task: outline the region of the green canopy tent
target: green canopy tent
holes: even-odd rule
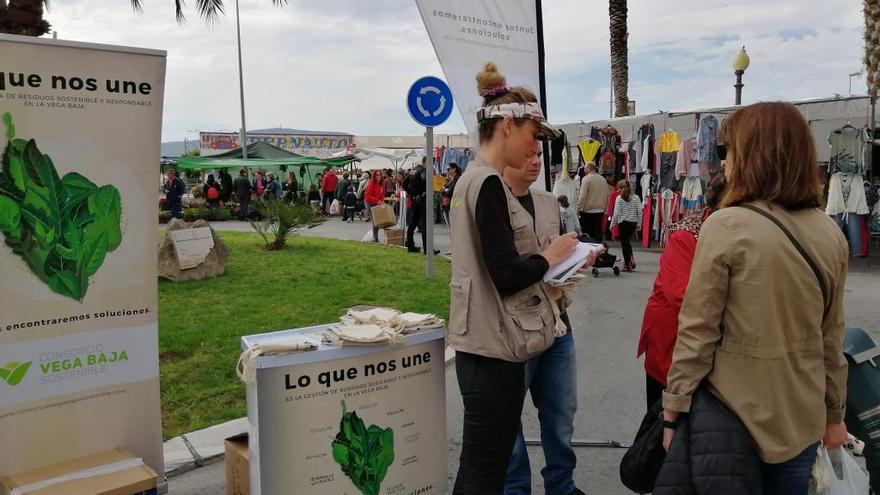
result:
[[[301,172],[291,167],[305,166],[308,173],[301,180],[309,184],[313,183],[315,174],[320,172],[328,166],[336,168],[348,165],[357,159],[353,156],[349,155],[327,159],[300,155],[283,149],[264,142],[256,142],[248,145],[247,150],[248,158],[243,158],[242,149],[239,147],[217,155],[192,157],[182,157],[177,160],[177,168],[184,170],[198,170],[235,169],[242,168],[257,169],[279,173],[285,169],[295,172]]]

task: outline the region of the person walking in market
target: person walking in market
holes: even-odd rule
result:
[[[384,188],[381,171],[374,170],[371,178],[366,187],[364,196],[365,208],[369,215],[370,220],[372,221],[372,208],[385,202]],[[374,221],[372,228],[373,242],[378,243],[379,239],[378,234],[379,228]]]
[[[233,179],[227,170],[224,168],[219,170],[219,181],[221,185],[221,201],[225,203],[229,201],[233,194]]]
[[[426,158],[422,157],[421,165],[413,168],[406,181],[405,185],[405,189],[411,200],[411,208],[412,214],[407,228],[406,247],[409,252],[418,252],[421,250],[414,244],[414,236],[416,228],[420,229],[422,241],[422,249],[423,254],[427,254],[426,227],[426,199],[427,175],[425,167],[426,162]],[[434,254],[438,254],[440,250],[435,250]]]
[[[171,212],[172,218],[182,218],[182,198],[186,191],[186,186],[182,179],[178,177],[176,170],[170,168],[165,175],[167,179],[164,185],[164,191],[166,195],[166,200]]]
[[[620,193],[616,200],[610,226],[611,229],[619,225],[620,239],[625,266],[624,271],[632,272],[636,266],[631,243],[631,239],[637,228],[641,227],[642,217],[642,207],[640,198],[631,192],[630,184],[628,180],[622,180],[618,182],[618,186]]]
[[[267,196],[278,199],[282,199],[284,195],[283,188],[279,181],[274,173],[270,173],[266,176],[268,177],[268,182],[266,186],[266,192]]]
[[[209,208],[219,208],[221,201],[221,184],[217,182],[213,174],[209,174],[205,183],[203,186],[203,194],[206,199],[206,203]]]
[[[550,293],[550,304],[559,304],[560,319],[565,324],[565,332],[557,337],[549,348],[525,363],[525,385],[538,412],[541,441],[545,459],[545,466],[541,471],[544,483],[544,494],[584,495],[575,485],[573,475],[577,460],[572,444],[574,428],[574,418],[577,407],[576,352],[569,318],[566,312],[564,298],[554,300],[554,295]],[[564,234],[556,199],[552,193],[540,190],[531,191],[530,187],[538,178],[543,164],[537,155],[521,169],[507,167],[503,173],[504,181],[521,205],[531,216],[535,225],[557,225],[559,230],[554,234]],[[504,495],[529,495],[532,487],[530,462],[521,426],[511,456],[504,489]]]
[[[264,197],[266,190],[266,182],[263,171],[256,171],[252,186],[253,193],[256,199],[260,199]]]
[[[338,183],[338,177],[328,165],[325,170],[321,180],[322,202],[322,209],[325,214],[329,214],[331,204],[336,195],[336,190]]]
[[[299,183],[297,178],[295,172],[291,171],[288,174],[288,181],[284,184],[285,196],[285,201],[292,203],[297,201],[299,193]]]
[[[589,162],[586,167],[587,173],[581,181],[577,202],[577,208],[580,224],[580,230],[591,238],[595,243],[602,243],[604,239],[602,228],[602,219],[610,199],[611,189],[605,178],[598,174],[598,169],[595,163]]]
[[[239,175],[233,182],[233,188],[235,196],[239,204],[238,220],[245,221],[247,218],[248,212],[250,205],[253,190],[252,185],[247,176],[247,168],[240,168]]]
[[[499,495],[503,493],[506,475],[519,429],[525,391],[525,361],[551,347],[555,335],[556,319],[542,280],[549,268],[560,263],[574,252],[577,242],[574,235],[559,236],[545,247],[539,245],[539,232],[558,236],[559,221],[557,215],[555,226],[537,225],[502,181],[501,174],[507,167],[520,168],[540,154],[539,139],[559,135],[546,121],[533,93],[521,87],[510,87],[492,62],[476,77],[484,105],[478,113],[480,149],[477,156],[457,183],[453,198],[452,249],[452,276],[450,284],[450,319],[446,342],[456,353],[455,366],[464,409],[462,447],[453,495]],[[520,314],[527,306],[530,314]]]
[[[448,227],[450,224],[450,205],[452,196],[453,196],[456,183],[460,175],[460,169],[456,163],[450,163],[448,166],[447,177],[442,190],[441,191],[441,205],[444,219]]]
[[[351,186],[350,175],[348,172],[344,172],[342,180],[338,182],[336,189],[335,197],[339,202],[340,208],[344,202],[349,187]],[[342,208],[339,209],[342,211]]]
[[[717,210],[723,195],[726,183],[723,174],[717,174],[709,183],[705,194],[706,208],[698,210],[691,215],[669,226],[669,239],[659,261],[659,270],[655,280],[653,291],[649,298],[645,309],[637,353],[637,357],[644,356],[646,399],[646,410],[650,410],[661,399],[671,361],[677,335],[681,305],[687,289],[699,236],[702,225],[712,212]]]

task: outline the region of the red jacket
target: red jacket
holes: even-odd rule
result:
[[[670,235],[668,243],[660,259],[659,272],[656,278],[652,294],[649,299],[645,310],[638,349],[638,356],[645,354],[645,369],[648,375],[665,385],[677,336],[679,313],[688,284],[697,242],[696,235],[687,231],[675,231]]]
[[[370,179],[365,189],[364,198],[364,203],[374,205],[384,203],[385,197],[385,188],[382,182],[378,183],[371,179]]]
[[[322,191],[325,193],[331,193],[335,194],[338,183],[338,176],[334,173],[328,172],[323,175],[322,181]]]

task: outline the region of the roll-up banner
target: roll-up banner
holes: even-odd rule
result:
[[[475,138],[477,131],[476,113],[482,105],[482,99],[478,94],[475,78],[487,62],[495,62],[510,86],[521,86],[532,90],[541,101],[541,76],[539,44],[540,27],[538,23],[536,0],[415,0],[445,76],[469,134]],[[544,187],[544,169],[535,184]]]
[[[128,450],[159,474],[163,471],[158,362],[157,255],[158,176],[166,58],[164,51],[0,35],[0,153],[0,371],[0,477],[120,447]]]

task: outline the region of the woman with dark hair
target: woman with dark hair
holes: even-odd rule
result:
[[[574,234],[559,236],[559,222],[537,222],[502,181],[501,174],[508,167],[520,169],[540,154],[540,140],[559,135],[546,121],[533,93],[521,87],[510,87],[492,62],[476,78],[484,104],[477,114],[480,147],[476,158],[457,181],[452,200],[452,264],[450,315],[447,343],[456,351],[455,367],[464,407],[462,450],[453,494],[500,495],[504,489],[506,473],[519,428],[525,392],[525,361],[547,349],[555,340],[555,320],[554,311],[542,280],[548,270],[571,255],[577,243]],[[551,197],[547,204],[535,200],[535,208],[549,208],[556,213],[555,198]]]
[[[216,181],[214,174],[209,174],[207,178],[206,182],[203,186],[203,192],[208,208],[215,208],[219,207],[221,200],[221,191],[222,187],[220,183]]]
[[[635,269],[635,263],[631,243],[631,239],[637,228],[640,227],[642,220],[642,207],[640,198],[631,192],[631,187],[628,180],[622,180],[618,182],[619,195],[616,199],[611,222],[610,229],[613,230],[615,226],[619,226],[619,233],[625,265],[624,271],[630,272]]]
[[[820,440],[828,450],[840,447],[848,438],[843,420],[846,402],[847,363],[842,352],[844,318],[843,298],[849,251],[841,230],[819,208],[819,174],[815,146],[809,124],[792,104],[771,101],[741,108],[725,121],[719,135],[718,156],[725,160],[726,191],[719,209],[702,224],[687,292],[680,311],[678,332],[663,398],[664,442],[672,457],[678,448],[687,449],[675,436],[680,414],[690,412],[694,403],[697,408],[687,422],[692,430],[702,406],[728,412],[743,435],[739,453],[716,457],[691,481],[714,479],[713,493],[757,493],[783,495],[806,495]],[[743,452],[751,450],[755,456],[748,488],[727,470],[750,466]]]
[[[698,210],[686,218],[669,226],[669,239],[660,259],[659,271],[654,284],[653,292],[648,301],[644,315],[637,356],[645,355],[644,365],[646,372],[646,397],[648,410],[661,399],[662,392],[666,385],[666,378],[672,359],[672,353],[676,339],[679,312],[687,288],[701,227],[710,214],[717,209],[724,191],[726,181],[723,174],[718,174],[709,183],[705,196],[707,204],[706,208]]]

